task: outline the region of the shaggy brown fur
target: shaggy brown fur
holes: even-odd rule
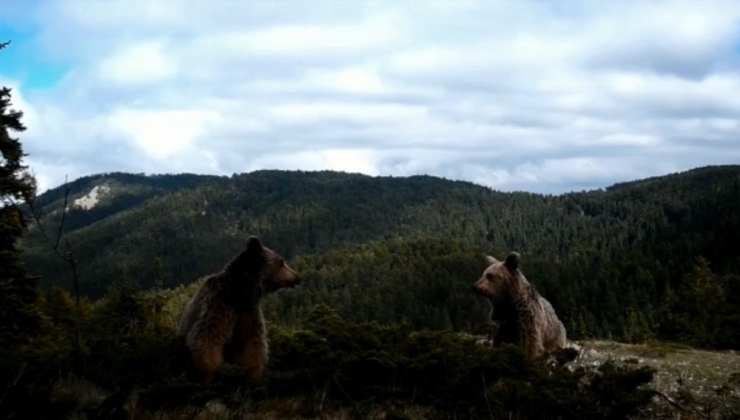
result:
[[[486,257],[488,265],[481,278],[472,285],[473,291],[489,300],[493,307],[493,319],[501,325],[494,339],[494,343],[514,343],[522,346],[529,357],[536,358],[566,347],[566,331],[550,303],[539,294],[533,284],[529,283],[520,269],[520,255],[512,251],[503,263],[490,256]]]
[[[286,265],[281,256],[266,247],[255,237],[249,237],[246,243],[246,249],[232,259],[221,272],[209,275],[197,293],[191,298],[179,320],[178,335],[182,337],[188,349],[195,372],[190,371],[188,376],[205,384],[210,383],[214,378],[215,372],[222,363],[235,363],[245,368],[249,379],[256,380],[262,376],[268,360],[268,347],[263,316],[259,304],[262,297],[285,287],[293,287],[301,283],[298,275]]]

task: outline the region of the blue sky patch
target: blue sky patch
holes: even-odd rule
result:
[[[0,76],[20,82],[24,89],[29,90],[45,89],[53,87],[64,77],[68,70],[67,66],[62,65],[44,59],[44,55],[40,51],[31,30],[12,29],[0,23],[0,42],[11,41],[11,44],[0,52]]]

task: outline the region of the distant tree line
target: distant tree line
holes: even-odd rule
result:
[[[155,188],[148,177],[118,175],[98,178],[74,194],[85,195],[95,183],[106,182],[112,185],[110,197],[91,210],[72,210],[65,220],[78,253],[81,291],[92,298],[104,296],[115,279],[129,277],[145,289],[152,287],[158,275],[166,288],[191,283],[203,274],[218,270],[241,246],[247,234],[259,234],[269,246],[293,260],[309,279],[301,290],[269,300],[269,310],[287,325],[300,321],[300,312],[311,303],[328,303],[349,319],[360,321],[407,322],[415,328],[448,328],[469,331],[484,322],[488,307],[465,288],[482,272],[484,254],[504,255],[513,249],[522,253],[525,273],[562,315],[571,336],[638,341],[652,337],[691,342],[695,345],[723,348],[737,346],[736,312],[726,293],[736,289],[740,262],[737,253],[740,206],[740,169],[735,166],[701,168],[689,172],[613,186],[604,191],[579,192],[556,196],[525,193],[501,193],[469,183],[422,176],[404,178],[376,177],[332,172],[262,171],[229,177],[203,178],[185,174],[179,187],[176,175],[164,177],[168,182]],[[689,323],[688,307],[682,301],[697,264],[706,264],[721,292],[714,302],[700,305],[714,314],[720,329],[706,328],[728,338],[690,339],[674,332],[673,322],[684,317]],[[33,228],[25,241],[26,260],[47,286],[72,284],[69,269],[46,248]],[[60,221],[58,213],[41,220],[53,227]],[[159,274],[155,273],[154,257],[162,260]],[[48,203],[49,209],[59,205],[59,200]]]

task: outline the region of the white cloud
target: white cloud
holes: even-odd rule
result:
[[[518,189],[552,192],[599,187],[616,182],[704,165],[738,162],[740,130],[740,71],[740,3],[727,1],[553,2],[430,1],[414,2],[324,0],[312,2],[295,1],[161,0],[135,6],[125,0],[98,1],[43,1],[27,13],[37,19],[40,52],[71,66],[69,75],[53,91],[39,92],[20,86],[29,129],[23,140],[46,184],[63,182],[62,172],[80,174],[112,170],[229,173],[263,168],[332,169],[371,174],[410,175],[424,173],[469,180],[505,190]]]
[[[397,89],[403,89],[399,86],[392,86],[387,82],[381,79],[376,72],[358,67],[337,70],[323,71],[312,69],[306,70],[306,76],[301,84],[303,84],[329,92],[365,95],[372,95],[391,94]]]
[[[175,77],[178,71],[177,64],[162,51],[168,46],[163,42],[154,40],[127,46],[116,51],[101,61],[97,68],[97,75],[101,83],[115,84],[124,88],[144,87],[159,83],[163,83]]]
[[[426,112],[424,107],[416,105],[382,104],[363,104],[340,102],[307,102],[305,103],[295,103],[284,105],[278,105],[270,109],[267,114],[282,125],[311,125],[334,121],[340,122],[357,123],[384,124],[401,122],[411,119],[423,118]]]
[[[330,170],[354,173],[362,173],[370,175],[379,175],[375,153],[372,149],[328,149],[319,151],[306,151],[268,155],[252,161],[248,170],[255,170],[267,167],[276,169],[295,170]]]
[[[89,175],[79,171],[79,168],[74,164],[59,162],[53,162],[49,164],[42,161],[38,161],[32,158],[27,158],[25,162],[29,167],[29,171],[34,175],[37,183],[37,190],[41,192],[59,185],[60,182],[64,182],[65,178],[71,181],[82,176]]]
[[[29,131],[36,129],[37,126],[43,122],[35,106],[30,102],[29,102],[22,89],[20,83],[16,80],[4,77],[0,73],[0,86],[5,87],[11,90],[11,95],[9,107],[11,110],[20,111],[24,114],[21,121],[26,128],[26,130],[22,134],[27,135]],[[11,136],[16,137],[20,136],[15,132],[10,132]]]
[[[228,51],[237,54],[247,54],[257,56],[283,56],[297,59],[318,55],[355,55],[369,50],[385,48],[399,37],[399,25],[390,18],[379,17],[353,24],[330,26],[321,26],[300,24],[278,25],[255,32],[245,32],[238,30],[205,38],[195,46],[223,52]]]
[[[156,159],[167,159],[178,153],[192,148],[197,138],[207,132],[208,125],[219,123],[221,119],[216,112],[186,111],[135,110],[123,109],[111,115],[107,124],[112,129],[118,131],[144,150],[146,154]]]

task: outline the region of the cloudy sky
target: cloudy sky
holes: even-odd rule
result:
[[[108,171],[159,173],[187,172],[229,174],[265,168],[350,171],[376,175],[428,174],[472,181],[506,191],[519,190],[554,193],[602,187],[617,182],[715,164],[740,163],[740,1],[618,1],[390,0],[386,1],[110,0],[49,1],[2,0],[0,39],[14,42],[0,53],[0,84],[14,88],[14,104],[25,112],[26,132],[20,135],[30,164],[44,188],[60,184],[64,179]]]

